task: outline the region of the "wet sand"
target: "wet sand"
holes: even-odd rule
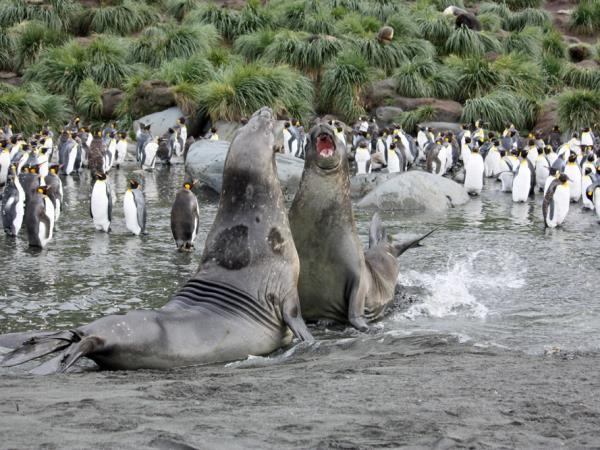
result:
[[[297,347],[283,355],[231,364],[206,366],[168,371],[92,372],[40,377],[24,375],[22,369],[0,372],[0,448],[127,448],[189,449],[194,448],[412,448],[598,448],[600,444],[600,381],[597,375],[600,358],[596,355],[567,355],[558,353],[541,357],[458,343],[454,337],[434,336],[379,336],[323,340],[310,347]]]

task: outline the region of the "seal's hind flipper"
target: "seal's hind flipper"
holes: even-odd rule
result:
[[[79,358],[93,353],[104,345],[100,338],[92,336],[88,336],[77,342],[71,345],[66,349],[64,351],[55,372],[58,373],[65,373]]]
[[[372,217],[370,224],[369,231],[369,248],[371,248],[378,244],[378,243],[387,239],[387,233],[385,229],[382,224],[379,212],[375,212]]]
[[[409,249],[415,247],[419,246],[421,241],[430,235],[438,229],[434,227],[434,229],[425,234],[418,238],[411,240],[403,242],[395,242],[393,245],[396,254],[394,255],[397,257],[399,256]]]
[[[0,364],[0,366],[9,367],[19,365],[31,360],[36,359],[63,349],[75,342],[80,340],[80,336],[75,331],[64,331],[48,335],[44,334],[39,336],[35,336],[26,341],[19,347],[5,355]]]

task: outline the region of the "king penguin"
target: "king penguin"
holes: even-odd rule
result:
[[[129,179],[129,187],[125,193],[123,202],[125,220],[127,229],[132,233],[137,236],[141,234],[145,234],[146,220],[146,213],[145,198],[139,182],[134,179]]]
[[[39,186],[36,191],[29,199],[26,210],[25,221],[29,244],[32,247],[36,247],[45,248],[51,239],[53,234],[55,213],[53,204],[48,195],[49,186]]]
[[[482,157],[477,148],[473,148],[470,155],[466,161],[465,166],[465,171],[464,186],[468,193],[472,195],[479,195],[483,187],[483,181],[485,165]]]
[[[546,153],[540,153],[537,157],[535,161],[535,171],[536,185],[539,191],[543,191],[546,180],[548,178],[550,166],[549,162],[547,158]]]
[[[90,212],[96,230],[100,231],[109,232],[112,218],[112,192],[110,186],[107,181],[107,175],[103,172],[98,172],[96,174],[91,196],[90,208]]]
[[[124,131],[118,134],[119,139],[116,144],[116,153],[115,157],[116,169],[120,169],[121,164],[123,164],[125,160],[127,153],[128,142],[127,139],[127,135]]]
[[[57,164],[52,164],[49,168],[49,173],[43,179],[43,183],[50,188],[48,194],[53,203],[55,212],[55,223],[59,219],[62,207],[63,193],[63,187],[61,179],[58,175],[59,167]]]
[[[25,204],[25,193],[21,185],[16,172],[16,166],[12,165],[8,176],[6,185],[3,192],[2,201],[2,215],[3,227],[6,234],[10,236],[16,236],[21,228],[24,216]]]
[[[532,183],[534,180],[534,176],[531,163],[528,159],[525,151],[522,155],[522,159],[519,164],[513,180],[512,195],[513,202],[526,202],[530,194]]]
[[[11,164],[10,152],[3,141],[0,144],[0,186],[3,186],[7,181]]]
[[[584,208],[587,209],[594,210],[594,205],[591,199],[588,198],[586,194],[589,187],[594,184],[594,180],[592,170],[590,167],[586,167],[582,180],[581,186],[582,190],[582,203]]]
[[[194,246],[194,241],[197,235],[199,226],[199,208],[197,198],[191,190],[194,184],[193,182],[185,182],[181,190],[177,194],[171,210],[171,228],[177,247],[179,251],[191,251]]]
[[[578,202],[581,197],[581,189],[582,177],[581,170],[577,162],[577,155],[574,153],[570,153],[564,172],[567,176],[570,181],[569,185],[570,187],[570,197],[572,202]]]
[[[141,168],[151,172],[155,168],[156,158],[159,146],[158,141],[158,137],[154,137],[146,143],[141,153],[140,158],[140,162]]]
[[[588,187],[586,191],[586,197],[593,203],[597,218],[600,222],[600,179],[593,184]]]
[[[568,178],[566,174],[560,174],[558,178],[551,183],[544,197],[542,208],[546,228],[554,228],[562,224],[566,217],[569,210],[570,198],[570,190]]]

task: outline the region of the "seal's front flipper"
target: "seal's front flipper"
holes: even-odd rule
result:
[[[366,294],[363,286],[361,286],[359,274],[352,277],[352,278],[348,300],[348,320],[353,327],[362,332],[368,331],[369,327],[364,315],[365,307]]]
[[[294,335],[302,341],[313,342],[314,338],[308,329],[301,314],[299,304],[299,300],[296,294],[296,296],[285,299],[283,306],[283,319]]]
[[[437,228],[434,229],[418,238],[404,242],[400,242],[396,243],[396,241],[393,245],[395,253],[396,258],[409,249],[414,247],[421,246],[420,242],[427,237],[437,230]]]
[[[350,317],[349,320],[352,326],[358,330],[362,332],[366,332],[370,329],[364,317]]]

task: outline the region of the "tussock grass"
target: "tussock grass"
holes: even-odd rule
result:
[[[462,26],[452,31],[446,43],[446,51],[450,54],[455,54],[461,56],[472,56],[474,57],[483,55],[485,48],[479,37],[478,33],[466,27]]]
[[[90,78],[87,78],[80,83],[77,93],[77,97],[76,106],[78,113],[88,120],[94,120],[99,119],[102,113],[102,98],[103,88]]]
[[[465,103],[461,120],[464,123],[471,123],[481,119],[488,123],[490,129],[501,130],[504,126],[506,122],[511,122],[518,128],[526,128],[528,121],[529,114],[521,108],[526,103],[523,99],[511,92],[506,90],[498,90],[490,93],[484,96],[468,99]]]
[[[143,2],[130,0],[122,0],[117,3],[93,9],[90,25],[90,29],[97,33],[109,33],[122,35],[126,35],[137,32],[149,25],[159,21],[159,16],[156,10]]]
[[[430,120],[434,117],[436,112],[435,108],[430,105],[423,105],[413,110],[401,113],[397,118],[396,121],[406,132],[413,134],[417,132],[417,128],[420,123],[425,122]]]
[[[600,30],[600,0],[580,0],[571,14],[570,19],[570,28],[575,31],[584,34],[592,35]]]
[[[559,123],[562,129],[574,131],[598,122],[600,121],[600,92],[590,90],[578,89],[564,92],[558,96],[558,115]]]

